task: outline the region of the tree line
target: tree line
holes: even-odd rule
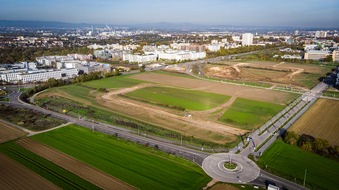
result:
[[[297,146],[306,151],[318,154],[319,155],[332,159],[339,161],[339,147],[337,146],[331,146],[327,140],[319,138],[314,138],[313,136],[304,134],[300,135],[296,133],[293,131],[286,131],[284,135],[282,135],[282,138],[285,143],[295,146]]]

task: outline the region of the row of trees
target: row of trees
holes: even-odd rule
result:
[[[292,131],[287,131],[282,137],[284,142],[294,146],[297,146],[306,151],[315,153],[325,157],[330,158],[335,160],[339,160],[339,147],[337,146],[331,146],[327,140],[319,138],[315,138],[312,136],[304,134],[300,135]]]

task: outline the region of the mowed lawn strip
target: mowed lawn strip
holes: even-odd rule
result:
[[[1,152],[22,165],[26,167],[58,186],[62,189],[101,189],[96,186],[92,184],[70,172],[47,160],[27,150],[11,141],[0,145],[0,152]]]
[[[219,121],[230,124],[234,124],[240,128],[249,130],[258,127],[262,125],[268,120],[275,115],[284,108],[282,105],[265,102],[246,99],[241,98],[237,98],[235,102],[231,106],[219,119]]]
[[[126,94],[126,96],[139,99],[171,106],[177,106],[182,107],[189,110],[194,110],[198,111],[203,110],[207,110],[218,106],[226,102],[230,98],[229,96],[193,90],[186,90],[177,88],[163,87],[146,87]]]
[[[44,143],[86,163],[141,189],[201,189],[210,179],[203,171],[200,167],[191,162],[156,150],[119,139],[100,133],[92,133],[90,130],[73,125],[55,130],[46,133],[37,135],[32,137],[33,139]]]
[[[264,168],[267,166],[270,171],[280,176],[288,178],[294,182],[295,177],[299,183],[302,184],[304,179],[305,170],[307,170],[307,175],[306,184],[309,188],[314,189],[331,189],[336,190],[339,186],[338,174],[339,168],[339,163],[333,160],[328,159],[315,154],[304,151],[299,148],[285,143],[278,139],[260,158],[258,162],[261,167]]]

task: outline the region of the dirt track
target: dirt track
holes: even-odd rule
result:
[[[75,174],[82,178],[99,187],[103,189],[128,190],[135,189],[136,188],[126,183],[103,172],[69,156],[63,153],[44,145],[30,139],[26,138],[17,142],[21,146],[54,163]]]
[[[18,163],[4,155],[0,153],[0,189],[18,189],[18,190],[22,189],[22,190],[26,189],[43,190],[43,189],[54,190],[59,189],[59,188],[50,182],[33,172]]]

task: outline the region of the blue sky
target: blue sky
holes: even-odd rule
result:
[[[129,24],[155,23],[159,22],[188,23],[210,25],[220,24],[229,25],[240,25],[281,26],[323,27],[339,27],[339,0],[0,0],[0,20],[25,20],[56,21],[76,23]]]

